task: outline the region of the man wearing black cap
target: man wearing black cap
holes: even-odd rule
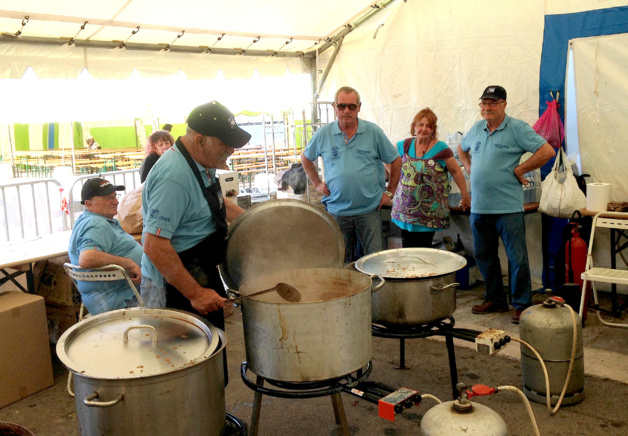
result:
[[[118,264],[127,270],[134,284],[139,285],[141,278],[140,265],[143,251],[141,245],[121,228],[118,220],[113,219],[117,212],[118,201],[116,191],[124,190],[125,186],[117,186],[104,179],[94,178],[86,181],[82,189],[81,195],[84,211],[75,222],[70,241],[68,252],[71,263],[86,269],[95,268],[111,264]],[[78,281],[78,287],[84,305],[91,314],[97,314],[108,311],[136,305],[136,297],[126,281],[112,281],[94,282]]]
[[[503,241],[511,272],[509,280],[515,312],[512,318],[512,323],[518,323],[522,311],[531,304],[531,281],[525,234],[525,229],[522,185],[528,184],[524,174],[540,167],[555,155],[554,149],[525,122],[506,115],[507,92],[502,86],[489,86],[484,90],[479,103],[483,120],[474,124],[458,147],[458,154],[471,178],[471,222],[475,252],[475,258],[486,285],[485,302],[472,308],[472,313],[483,314],[508,311],[508,304],[503,289],[501,266],[498,255],[499,237]],[[527,152],[533,153],[529,159],[520,164],[520,159]]]
[[[223,200],[219,182],[215,175],[215,168],[225,168],[227,158],[238,148],[243,146],[250,140],[250,134],[238,127],[232,113],[218,102],[213,101],[193,109],[188,118],[186,134],[178,139],[170,151],[162,156],[148,175],[143,190],[143,205],[144,229],[143,234],[144,256],[142,262],[142,296],[148,307],[168,307],[194,312],[206,317],[216,327],[224,329],[223,306],[226,295],[216,266],[222,262],[224,256],[227,221],[231,221],[244,211],[232,202]]]

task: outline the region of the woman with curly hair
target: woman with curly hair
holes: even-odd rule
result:
[[[431,247],[434,232],[450,227],[450,214],[448,201],[449,185],[447,172],[451,173],[462,194],[461,206],[465,210],[470,207],[470,200],[463,174],[451,150],[446,143],[437,139],[437,117],[431,109],[425,108],[414,117],[410,131],[413,137],[398,142],[397,147],[402,159],[402,169],[399,183],[394,196],[391,217],[393,222],[402,229],[402,247]]]
[[[140,168],[140,181],[143,183],[151,169],[163,153],[173,146],[175,141],[172,135],[168,132],[164,130],[157,130],[151,134],[147,140],[145,148],[146,158],[144,159]]]

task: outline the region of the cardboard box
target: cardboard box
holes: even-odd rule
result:
[[[80,295],[69,277],[64,271],[63,264],[70,261],[67,255],[42,261],[36,262],[33,269],[35,293],[45,298],[46,304],[62,307],[68,307],[80,304]]]
[[[0,292],[0,408],[53,385],[53,375],[45,307],[44,301],[42,297],[17,291]]]

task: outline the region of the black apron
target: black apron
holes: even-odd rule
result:
[[[221,297],[227,297],[217,266],[223,262],[226,249],[226,238],[227,232],[226,211],[218,178],[210,187],[205,187],[198,167],[179,138],[176,142],[177,147],[184,157],[197,180],[210,209],[216,225],[216,231],[208,236],[194,247],[178,253],[179,257],[185,268],[190,274],[202,287],[214,289]],[[223,310],[212,312],[206,315],[202,315],[197,312],[186,297],[172,285],[166,283],[166,307],[190,312],[203,317],[216,327],[224,331],[225,327]]]

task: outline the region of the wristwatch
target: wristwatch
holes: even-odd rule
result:
[[[388,197],[392,199],[394,195],[389,191],[385,191],[385,193],[384,194],[388,196]]]

